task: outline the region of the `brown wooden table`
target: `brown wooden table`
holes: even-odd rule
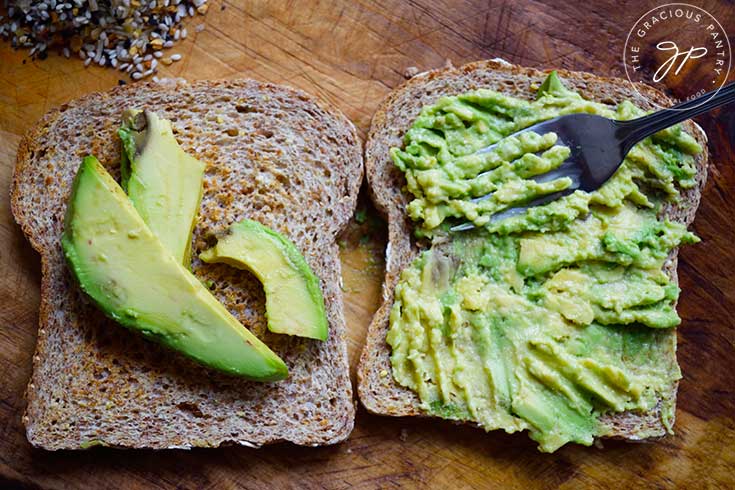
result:
[[[735,488],[735,251],[735,172],[733,146],[735,139],[735,109],[729,108],[699,119],[710,137],[710,178],[694,228],[704,242],[682,250],[679,270],[683,291],[680,302],[679,357],[684,374],[679,393],[676,435],[651,445],[605,442],[603,449],[568,446],[552,455],[539,454],[527,436],[484,432],[440,422],[395,419],[372,416],[360,409],[351,439],[334,447],[308,448],[280,445],[257,450],[238,447],[185,451],[125,451],[99,448],[83,452],[46,452],[30,448],[20,422],[37,329],[40,274],[39,259],[25,242],[10,214],[8,194],[18,137],[48,109],[83,94],[116,86],[120,73],[108,69],[84,68],[80,62],[51,55],[46,61],[25,61],[26,52],[14,52],[6,42],[0,45],[0,488],[311,488],[384,488],[422,486],[441,488]],[[657,4],[644,2],[440,1],[252,1],[215,0],[206,16],[190,21],[190,37],[178,49],[184,60],[162,70],[161,76],[180,76],[190,79],[246,77],[287,84],[306,90],[341,108],[365,136],[375,107],[388,92],[403,81],[406,68],[414,66],[421,70],[499,56],[517,64],[584,70],[600,74],[623,76],[622,52],[625,35],[639,16]],[[379,300],[385,227],[354,222],[342,238],[347,316],[353,372],[369,319]],[[735,9],[729,1],[701,3],[735,35]],[[360,206],[375,214],[363,196]],[[202,22],[206,28],[198,33],[192,26]]]

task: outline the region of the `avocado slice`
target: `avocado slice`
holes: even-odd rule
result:
[[[199,255],[200,259],[209,263],[222,262],[237,268],[250,270],[256,275],[263,285],[266,297],[266,313],[268,329],[272,332],[322,340],[326,340],[328,335],[328,323],[325,312],[324,302],[318,280],[295,245],[284,236],[256,221],[245,219],[229,228],[226,234],[218,240],[217,244]]]
[[[76,176],[66,214],[62,243],[64,254],[72,272],[82,288],[106,315],[123,325],[213,368],[235,375],[261,381],[283,380],[288,373],[285,363],[253,334],[239,323],[228,311],[179,261],[174,258],[143,221],[121,188],[93,156],[84,159]]]
[[[123,116],[123,123],[118,133],[123,143],[121,166],[122,185],[141,217],[153,233],[179,262],[188,267],[191,259],[191,235],[196,222],[202,196],[202,184],[205,164],[184,152],[174,137],[170,122],[149,111],[126,110]]]

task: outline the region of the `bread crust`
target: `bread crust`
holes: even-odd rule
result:
[[[305,93],[288,87],[249,80],[179,82],[136,84],[82,97],[47,113],[20,141],[11,190],[11,211],[27,239],[41,257],[42,273],[38,337],[23,421],[31,444],[46,449],[77,449],[96,444],[136,448],[188,448],[238,444],[255,447],[286,440],[302,445],[332,444],[345,439],[353,429],[355,404],[350,384],[337,237],[354,212],[363,173],[361,142],[353,124],[342,114]],[[192,245],[198,253],[209,245],[209,237],[244,217],[256,219],[290,237],[321,281],[330,327],[330,339],[325,342],[276,335],[265,331],[263,291],[255,277],[222,265],[207,265],[195,258],[191,267],[200,279],[215,281],[213,292],[242,323],[262,339],[289,364],[290,378],[280,383],[265,384],[247,381],[211,371],[117,326],[94,309],[70,279],[59,244],[64,211],[74,175],[84,153],[97,154],[113,175],[117,175],[120,148],[115,133],[123,107],[132,105],[156,111],[172,121],[179,144],[208,164],[201,210]]]
[[[370,413],[394,416],[431,416],[419,409],[419,399],[412,391],[397,384],[391,375],[390,348],[385,340],[394,290],[401,272],[417,256],[421,249],[412,236],[412,224],[404,211],[409,197],[401,190],[405,185],[405,177],[393,164],[387,151],[391,146],[402,146],[402,138],[423,106],[429,105],[442,96],[453,95],[484,87],[526,99],[530,98],[532,85],[540,85],[551,70],[541,70],[513,65],[501,60],[477,61],[457,68],[452,67],[430,71],[415,76],[389,94],[374,114],[365,147],[365,163],[370,195],[377,208],[388,222],[389,232],[382,303],[372,319],[357,371],[359,399]],[[629,82],[620,79],[600,77],[589,73],[559,70],[558,74],[570,88],[578,91],[586,98],[607,103],[618,103],[628,98],[644,109],[651,110],[655,108],[648,100],[663,106],[671,105],[671,100],[662,93],[644,84],[636,84],[635,88],[649,99],[643,99]],[[662,404],[675,404],[678,382],[659,402],[654,410],[644,413],[630,411],[602,416],[600,420],[609,437],[634,441],[655,439],[666,435],[666,430],[661,419]],[[673,220],[689,225],[693,220],[707,176],[707,157],[706,134],[695,124],[690,121],[684,123],[687,131],[693,134],[704,150],[697,158],[697,186],[682,192],[681,203],[665,207],[663,214]],[[673,250],[664,267],[665,272],[676,282],[677,250]],[[676,349],[676,332],[672,329],[670,333],[670,355],[675,363]]]

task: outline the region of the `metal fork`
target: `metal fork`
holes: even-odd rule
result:
[[[617,170],[632,147],[643,139],[671,126],[729,103],[735,101],[735,81],[717,91],[709,92],[698,97],[671,107],[633,120],[619,121],[585,113],[565,115],[536,124],[514,134],[516,136],[525,132],[532,131],[541,135],[552,132],[558,136],[557,143],[568,147],[571,151],[570,155],[560,167],[543,174],[537,175],[531,178],[540,183],[548,182],[569,176],[573,184],[561,191],[545,195],[520,206],[503,210],[493,215],[489,222],[495,222],[524,212],[530,208],[548,203],[579,190],[591,192],[601,187]],[[471,223],[464,223],[450,228],[451,231],[463,231],[476,227]],[[492,151],[499,142],[475,152],[479,154]],[[479,202],[492,197],[492,193],[472,199],[472,202]]]

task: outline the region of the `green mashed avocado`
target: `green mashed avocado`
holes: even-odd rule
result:
[[[540,184],[528,178],[562,164],[570,150],[557,144],[555,134],[507,136],[539,121],[574,112],[588,112],[623,120],[645,114],[628,101],[614,107],[589,101],[566,89],[553,72],[530,103],[484,89],[441,100],[424,109],[405,137],[405,148],[390,150],[395,163],[406,175],[408,191],[414,196],[408,207],[409,216],[417,222],[417,235],[434,237],[434,243],[403,272],[396,288],[387,341],[392,348],[391,359],[394,380],[416,392],[425,411],[444,418],[475,422],[487,430],[502,429],[511,432],[527,429],[542,451],[553,451],[570,441],[588,445],[610,429],[599,420],[602,414],[631,410],[650,411],[669,393],[681,375],[674,354],[676,338],[669,331],[681,322],[674,307],[680,290],[661,270],[672,248],[699,240],[682,225],[657,217],[663,205],[679,200],[679,189],[695,185],[694,155],[702,151],[696,141],[679,127],[670,128],[638,144],[612,179],[595,193],[580,192],[495,223],[488,220],[492,214],[570,185],[566,179]],[[670,432],[674,409],[673,400],[660,406],[663,424]],[[449,226],[468,220],[478,227],[470,232],[449,232]],[[477,156],[475,151],[500,141],[494,151]],[[494,191],[493,198],[473,203],[472,199]]]
[[[578,191],[549,205],[534,208],[525,215],[490,224],[489,217],[497,212],[545,194],[565,189],[571,184],[567,178],[541,184],[528,178],[558,167],[570,154],[569,148],[556,144],[557,136],[553,133],[541,135],[530,132],[515,136],[510,135],[536,123],[561,115],[584,112],[626,121],[646,114],[627,100],[615,107],[586,100],[565,88],[553,73],[537,93],[536,101],[528,101],[506,96],[490,90],[482,89],[452,97],[444,97],[434,105],[425,107],[405,136],[405,149],[391,148],[391,155],[397,167],[405,173],[408,191],[414,196],[407,209],[409,216],[418,223],[418,235],[432,234],[449,222],[471,222],[502,234],[527,230],[546,231],[562,228],[579,217],[587,214],[594,204],[618,209],[626,200],[640,207],[655,208],[654,196],[643,190],[643,186],[652,188],[671,200],[678,198],[677,185],[684,188],[695,185],[694,156],[702,150],[694,138],[677,126],[673,126],[638,144],[629,153],[619,171],[600,189],[592,194]],[[479,149],[501,142],[493,151],[477,154]],[[476,202],[472,200],[491,193],[493,197]]]

